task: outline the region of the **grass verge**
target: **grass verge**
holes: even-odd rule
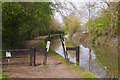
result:
[[[48,66],[44,66],[43,64],[39,66],[42,68],[48,68]]]
[[[97,80],[101,80],[100,79],[97,75],[95,75],[88,71],[79,66],[74,63],[70,61],[70,67],[74,68],[73,69],[83,75],[80,77],[85,78],[91,78],[91,79],[88,80],[94,80],[92,78],[98,78]],[[46,44],[45,43],[48,36],[44,36],[40,39],[39,44],[40,48],[45,48]],[[49,50],[48,54],[52,56],[53,56],[57,57],[66,62],[64,58],[64,57],[61,56],[55,52],[51,50]]]
[[[7,78],[8,76],[9,75],[4,73],[8,71],[2,70],[4,71],[0,71],[0,72],[2,75],[0,75],[0,80],[9,80]],[[1,72],[2,72],[3,73],[1,73]]]

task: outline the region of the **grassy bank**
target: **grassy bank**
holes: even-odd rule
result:
[[[74,42],[77,44],[80,42],[84,43],[97,45],[108,46],[112,46],[118,48],[118,36],[112,37],[108,36],[104,36],[104,35],[98,37],[94,37],[92,34],[84,33],[76,33],[75,36],[72,36],[73,43]]]
[[[69,65],[67,65],[72,68],[80,74],[83,75],[80,77],[84,78],[99,78],[99,77],[86,70],[81,67],[78,66],[72,62],[70,62],[70,66]],[[45,42],[46,42],[48,36],[43,36],[40,40],[39,42],[40,48],[45,48],[46,44]],[[57,57],[66,62],[64,58],[64,57],[61,56],[55,52],[51,50],[48,52],[49,55]],[[91,79],[89,79],[89,80],[90,80]]]
[[[9,75],[4,73],[8,71],[3,70],[1,71],[0,72],[2,75],[0,75],[0,80],[9,80],[7,78],[8,76]]]

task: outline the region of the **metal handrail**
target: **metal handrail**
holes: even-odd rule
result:
[[[0,52],[3,52],[6,51],[4,52],[9,51],[29,51],[31,49],[15,49],[13,50],[0,50]]]

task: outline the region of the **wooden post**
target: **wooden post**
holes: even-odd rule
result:
[[[10,57],[8,57],[8,63],[10,63]]]
[[[36,63],[35,58],[36,48],[32,47],[31,49],[30,47],[30,66],[32,66],[32,62],[35,67]],[[33,60],[32,61],[32,59],[33,59]]]
[[[64,53],[64,56],[66,60],[67,60],[65,48],[64,41],[64,39],[61,33],[60,36],[60,37],[63,49]]]
[[[91,47],[89,50],[89,71],[91,71],[91,62],[92,58],[91,53]]]
[[[35,62],[36,58],[35,56],[36,50],[36,48],[33,48],[33,65],[36,66],[36,60]]]
[[[77,46],[76,49],[76,64],[79,65],[79,46]]]
[[[48,53],[48,52],[45,52],[45,54],[43,63],[44,67],[46,64]],[[47,49],[45,50],[47,51]]]
[[[33,51],[32,53],[32,48],[30,48],[30,65],[28,66],[32,66],[32,55]]]
[[[49,34],[48,41],[47,40],[46,50],[43,63],[44,67],[46,65],[48,53],[50,45],[51,34]]]
[[[11,52],[9,51],[6,52],[6,56],[8,59],[8,63],[10,63]]]
[[[67,49],[65,45],[65,41],[62,35],[63,34],[60,34],[60,38],[62,43],[64,54],[64,56],[68,64],[69,64],[69,61],[68,56]]]

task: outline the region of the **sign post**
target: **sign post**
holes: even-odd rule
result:
[[[7,51],[6,54],[7,59],[8,57],[8,63],[10,63],[11,52]]]

